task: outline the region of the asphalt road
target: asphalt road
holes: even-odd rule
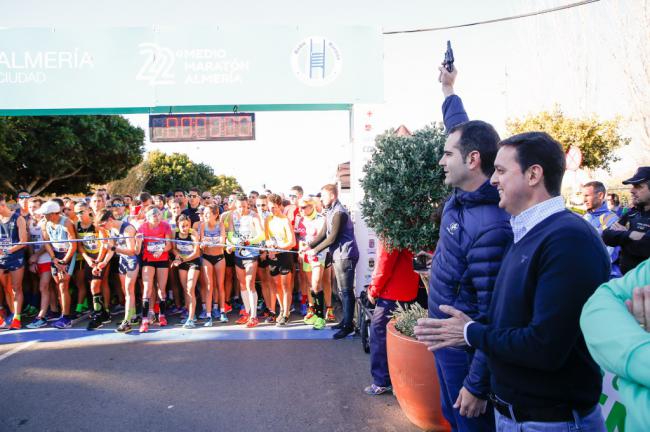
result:
[[[265,431],[327,432],[360,431],[418,431],[404,416],[392,395],[368,397],[361,390],[370,383],[368,354],[363,353],[359,338],[310,340],[224,340],[211,330],[194,333],[204,336],[187,341],[180,337],[178,329],[160,331],[152,340],[121,335],[117,338],[78,329],[79,334],[94,333],[94,337],[63,340],[41,338],[18,342],[0,338],[0,383],[2,390],[0,401],[0,431],[233,431],[242,432]]]

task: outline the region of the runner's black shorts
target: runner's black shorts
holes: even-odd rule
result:
[[[294,258],[292,253],[284,252],[276,253],[274,259],[269,256],[268,260],[270,273],[271,276],[286,275],[292,272],[294,265]]]

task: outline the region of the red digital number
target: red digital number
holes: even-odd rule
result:
[[[197,138],[201,138],[203,139],[207,138],[207,118],[205,117],[198,117],[196,118],[195,119],[195,134]]]
[[[181,125],[181,134],[182,138],[190,138],[192,137],[193,127],[193,119],[190,117],[181,117],[180,121]]]
[[[174,139],[178,138],[178,118],[174,117],[168,117],[166,120],[165,128],[166,132],[166,138],[169,139]]]

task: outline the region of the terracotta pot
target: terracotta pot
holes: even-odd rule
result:
[[[389,371],[394,393],[402,410],[410,421],[423,430],[439,432],[452,430],[442,414],[439,383],[433,354],[426,349],[425,345],[412,338],[405,336],[395,329],[393,319],[387,324],[387,352]]]

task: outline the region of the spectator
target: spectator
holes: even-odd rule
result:
[[[650,167],[640,167],[632,178],[625,180],[623,184],[632,184],[631,192],[633,208],[622,216],[617,223],[603,231],[602,238],[606,245],[614,247],[621,246],[620,259],[620,269],[623,275],[640,263],[650,257],[650,188]]]
[[[618,216],[613,212],[609,210],[604,200],[606,193],[606,189],[602,182],[593,181],[585,184],[582,191],[586,212],[584,217],[596,230],[600,236],[604,230],[610,227],[618,221]],[[607,246],[607,250],[612,264],[611,269],[611,277],[619,277],[622,275],[617,262],[620,250],[620,247]]]
[[[620,205],[620,199],[617,193],[609,193],[607,196],[607,205],[610,211],[616,213],[619,218],[625,214],[629,209]]]
[[[600,286],[584,306],[580,322],[589,351],[601,367],[617,375],[618,379],[618,390],[626,409],[625,431],[650,431],[650,353],[650,287],[650,261],[646,260],[621,278],[607,282]]]
[[[565,167],[565,154],[560,144],[543,131],[516,135],[502,142],[494,164],[496,169],[492,179],[500,194],[499,206],[511,214],[514,242],[505,254],[495,285],[488,325],[477,322],[452,306],[440,306],[453,317],[448,319],[420,319],[428,327],[417,325],[415,334],[433,350],[453,346],[471,346],[486,353],[491,374],[491,399],[495,407],[496,426],[499,431],[539,430],[546,431],[588,430],[602,432],[606,431],[599,403],[602,387],[602,378],[599,367],[590,356],[578,323],[581,309],[598,286],[609,279],[610,261],[604,246],[585,222],[565,208],[564,200],[560,193]]]
[[[389,251],[383,241],[379,241],[376,264],[368,291],[368,300],[375,305],[374,311],[370,326],[370,348],[371,374],[374,382],[363,391],[370,395],[378,395],[392,391],[391,383],[388,366],[386,347],[386,326],[399,302],[403,304],[413,302],[417,295],[419,277],[413,268],[413,254],[407,249],[394,249]]]

